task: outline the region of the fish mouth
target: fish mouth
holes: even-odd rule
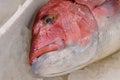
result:
[[[56,39],[50,42],[46,45],[40,48],[34,49],[35,51],[34,52],[30,52],[29,61],[31,66],[33,63],[34,61],[35,63],[36,59],[37,59],[43,55],[50,52],[62,49],[63,47],[64,49],[64,40],[60,39],[61,38],[56,38]]]

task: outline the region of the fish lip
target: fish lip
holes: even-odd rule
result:
[[[43,49],[52,45],[54,46],[58,46],[58,49],[54,50],[51,51],[54,51],[59,50],[63,48],[64,48],[64,40],[60,38],[57,38],[55,39],[50,42],[48,42],[50,43],[40,48],[36,49],[34,49],[34,52],[30,52],[30,54],[33,54],[29,56],[30,61],[30,65],[31,65],[35,62],[36,62],[37,59],[43,55],[47,53],[52,52],[50,51],[46,52],[43,54],[36,57],[33,58],[35,59],[31,59],[31,57],[39,51]],[[61,42],[61,44],[56,44],[60,42]]]

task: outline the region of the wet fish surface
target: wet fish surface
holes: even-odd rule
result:
[[[50,77],[62,75],[66,74],[84,67],[85,66],[93,62],[111,54],[120,49],[120,23],[119,25],[120,19],[120,1],[118,0],[50,0],[46,5],[41,8],[36,16],[35,22],[33,27],[32,30],[32,38],[31,49],[29,59],[30,65],[32,66],[32,70],[35,75],[42,77]]]

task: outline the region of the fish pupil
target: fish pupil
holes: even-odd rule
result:
[[[53,18],[47,18],[46,21],[46,23],[52,23],[53,22]]]

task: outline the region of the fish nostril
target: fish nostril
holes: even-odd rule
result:
[[[64,42],[65,42],[65,39],[60,39]]]

